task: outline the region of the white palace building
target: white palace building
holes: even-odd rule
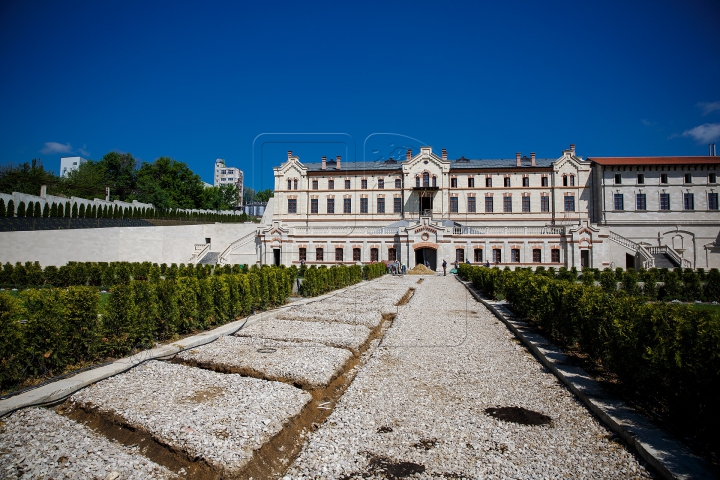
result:
[[[315,163],[303,163],[289,151],[286,161],[274,169],[275,195],[264,218],[264,225],[254,233],[230,244],[220,257],[221,263],[241,258],[232,250],[254,246],[259,263],[325,265],[401,260],[410,268],[427,260],[435,270],[443,260],[515,267],[657,267],[709,268],[720,267],[720,212],[718,204],[720,157],[578,157],[573,144],[558,158],[546,159],[520,155],[508,160],[449,159],[444,148],[438,156],[431,147],[423,147],[415,154],[408,149],[405,161],[345,162],[339,157]]]

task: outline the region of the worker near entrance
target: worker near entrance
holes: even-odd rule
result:
[[[443,273],[444,276],[446,276],[447,263],[445,259],[444,259],[442,263]]]

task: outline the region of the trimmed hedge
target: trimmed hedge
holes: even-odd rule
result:
[[[362,281],[363,273],[363,268],[358,265],[347,266],[343,265],[327,267],[323,266],[317,267],[313,265],[305,270],[304,276],[304,280],[301,286],[301,293],[303,296],[310,297],[321,295],[330,291],[358,283]]]

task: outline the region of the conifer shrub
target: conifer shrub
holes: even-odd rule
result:
[[[181,318],[178,300],[178,290],[176,280],[155,281],[155,288],[157,300],[157,315],[156,332],[157,338],[163,340],[168,339],[177,333]]]
[[[7,207],[7,216],[12,217],[16,216],[15,215],[15,209],[14,202],[11,198],[8,202]]]
[[[204,282],[208,283],[212,297],[213,307],[213,323],[217,325],[222,325],[226,323],[230,320],[231,298],[229,286],[225,279],[225,276],[212,276],[205,280]]]
[[[26,285],[27,279],[27,272],[25,266],[19,262],[16,262],[12,272],[12,283],[17,286],[21,286]]]
[[[58,268],[55,266],[48,266],[43,269],[44,284],[51,286],[59,286],[58,279]]]
[[[44,284],[44,279],[43,270],[39,263],[40,262],[31,262],[27,261],[29,262],[25,262],[26,278],[26,285],[35,286],[40,286]]]
[[[133,285],[126,283],[122,283],[112,287],[110,298],[103,317],[104,323],[104,335],[101,345],[101,353],[110,356],[121,356],[130,353],[134,345],[134,337],[137,327],[139,308],[135,301],[135,290]]]
[[[35,202],[33,216],[36,217],[42,217],[42,210],[40,204],[40,202]]]
[[[17,217],[25,217],[26,215],[26,206],[24,202],[22,201],[20,201],[18,205],[17,212]]]
[[[64,217],[68,218],[71,217],[71,204],[68,200],[65,204],[64,213]]]
[[[0,216],[5,216],[7,215],[5,202],[3,198],[0,198]]]
[[[50,217],[50,207],[48,203],[46,202],[43,208],[42,216],[46,218]]]
[[[198,316],[199,312],[198,300],[199,292],[199,284],[196,278],[189,277],[177,278],[177,294],[179,314],[179,320],[177,324],[179,334],[183,334],[191,332],[198,328],[200,324]]]
[[[56,203],[54,202],[53,202],[50,209],[50,217],[54,217],[52,218],[58,217],[58,207]]]
[[[23,372],[25,365],[25,338],[22,326],[20,322],[25,316],[24,308],[21,302],[6,292],[0,292],[0,385],[5,386],[21,381],[23,377]]]
[[[86,214],[86,210],[84,202],[83,204],[80,204],[80,206],[78,210],[78,217],[81,218],[85,218]]]
[[[97,358],[102,330],[102,323],[98,314],[100,297],[97,289],[89,287],[73,286],[68,288],[66,296],[67,308],[67,325],[69,335],[68,350],[68,365],[81,361],[93,360]]]
[[[707,275],[707,282],[705,286],[705,296],[708,301],[715,301],[720,302],[720,271],[716,268],[712,268]]]
[[[69,362],[68,351],[70,343],[67,321],[67,306],[66,291],[62,289],[53,288],[49,289],[27,289],[20,292],[19,297],[25,308],[27,321],[23,329],[27,367],[36,375],[51,375],[60,373]]]
[[[136,281],[132,280],[129,285],[133,288],[134,301],[138,308],[132,333],[132,342],[134,347],[151,348],[154,344],[157,329],[158,313],[158,300],[156,294],[155,284],[145,281]]]

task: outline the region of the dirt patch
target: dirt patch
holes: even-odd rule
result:
[[[425,473],[426,466],[411,462],[394,462],[386,457],[367,454],[370,461],[364,472],[359,472],[340,477],[341,480],[349,480],[355,478],[367,478],[373,476],[392,479],[405,478],[412,476],[419,473]]]
[[[419,264],[410,270],[408,270],[407,274],[414,275],[434,275],[436,272],[432,270],[422,264]]]
[[[211,387],[204,390],[198,390],[191,396],[187,400],[192,402],[199,403],[203,403],[208,401],[218,396],[223,393],[223,389],[218,387]]]
[[[550,417],[541,413],[533,411],[520,407],[511,406],[509,407],[491,407],[485,409],[485,413],[488,415],[501,420],[526,425],[550,425],[552,421]]]
[[[415,292],[415,288],[410,287],[408,290],[404,295],[395,305],[396,306],[402,306],[408,303],[414,294]]]
[[[387,426],[382,426],[377,429],[377,433],[389,433],[393,431],[393,430],[391,427]]]
[[[416,443],[411,445],[413,448],[426,450],[426,451],[431,449],[435,447],[437,443],[437,439],[421,439],[420,441]]]
[[[424,278],[420,278],[419,280],[418,278],[417,284],[421,284],[424,280]]]

